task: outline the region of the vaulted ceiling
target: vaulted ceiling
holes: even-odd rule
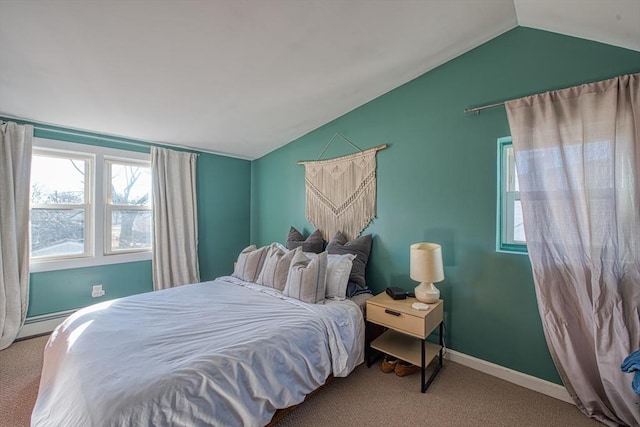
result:
[[[0,0],[0,114],[34,121],[153,142],[167,143],[254,160],[261,156],[481,44],[519,25],[552,31],[640,51],[640,0],[345,0],[241,0],[125,1],[32,1]]]

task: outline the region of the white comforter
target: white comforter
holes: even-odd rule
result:
[[[94,305],[79,311],[70,317],[54,331],[46,347],[39,393],[32,416],[32,426],[259,426],[267,424],[276,410],[300,403],[308,393],[323,384],[329,375],[346,376],[363,361],[364,323],[360,309],[350,301],[334,302],[312,305],[288,298],[271,289],[226,277],[208,282],[123,298]]]

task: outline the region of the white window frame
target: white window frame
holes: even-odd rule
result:
[[[497,145],[497,194],[496,251],[500,252],[526,254],[527,250],[526,242],[515,240],[513,223],[515,206],[516,202],[520,200],[520,192],[516,191],[510,190],[517,179],[514,154],[511,137],[498,138]]]
[[[85,234],[85,245],[88,237],[91,238],[89,255],[79,257],[73,256],[42,259],[31,259],[30,266],[30,272],[39,272],[124,263],[151,260],[152,250],[138,250],[134,252],[119,252],[111,254],[106,254],[105,247],[107,241],[105,234],[107,228],[105,224],[106,212],[106,174],[105,159],[116,159],[123,161],[150,164],[150,153],[145,153],[55,140],[35,137],[33,142],[34,152],[47,150],[52,152],[57,151],[76,154],[82,156],[94,156],[93,172],[92,182],[88,183],[92,189],[92,206],[90,216],[91,226],[89,234]]]
[[[40,209],[73,210],[82,209],[84,212],[84,228],[83,232],[84,248],[83,253],[53,256],[31,256],[31,260],[36,263],[39,262],[59,261],[78,258],[94,257],[94,235],[93,231],[94,205],[93,185],[95,164],[95,155],[73,151],[40,147],[34,147],[32,151],[34,156],[48,157],[62,159],[72,159],[85,161],[84,204],[57,204],[45,203],[31,204],[29,209]]]
[[[113,204],[112,194],[110,185],[112,174],[112,166],[114,163],[120,165],[143,167],[151,168],[150,161],[136,161],[129,159],[108,156],[104,158],[105,172],[104,182],[105,190],[105,228],[104,251],[105,255],[111,255],[129,253],[148,252],[152,249],[134,249],[112,250],[112,225],[111,216],[114,211],[133,211],[152,212],[151,202],[147,205],[142,206],[132,205],[117,205]]]

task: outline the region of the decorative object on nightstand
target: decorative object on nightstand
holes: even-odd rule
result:
[[[440,295],[440,291],[435,287],[433,283],[442,281],[444,278],[441,245],[433,243],[418,243],[410,245],[410,278],[421,283],[415,289],[415,296],[420,302],[432,304],[438,302]]]

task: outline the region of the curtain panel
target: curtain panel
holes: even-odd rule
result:
[[[151,151],[153,195],[153,246],[152,265],[154,290],[159,290],[200,281],[197,246],[198,242],[197,225],[196,172],[197,154],[181,152],[152,146]]]
[[[532,266],[539,309],[548,346],[561,378],[577,405],[584,413],[609,425],[640,425],[640,398],[631,388],[632,375],[621,371],[621,365],[626,356],[640,348],[640,92],[640,74],[635,74],[507,102],[506,106],[516,159],[528,252]]]
[[[0,350],[9,346],[16,338],[24,322],[28,306],[29,282],[29,256],[30,252],[29,233],[29,206],[33,127],[29,125],[19,125],[13,122],[0,123],[0,184],[0,244]]]

